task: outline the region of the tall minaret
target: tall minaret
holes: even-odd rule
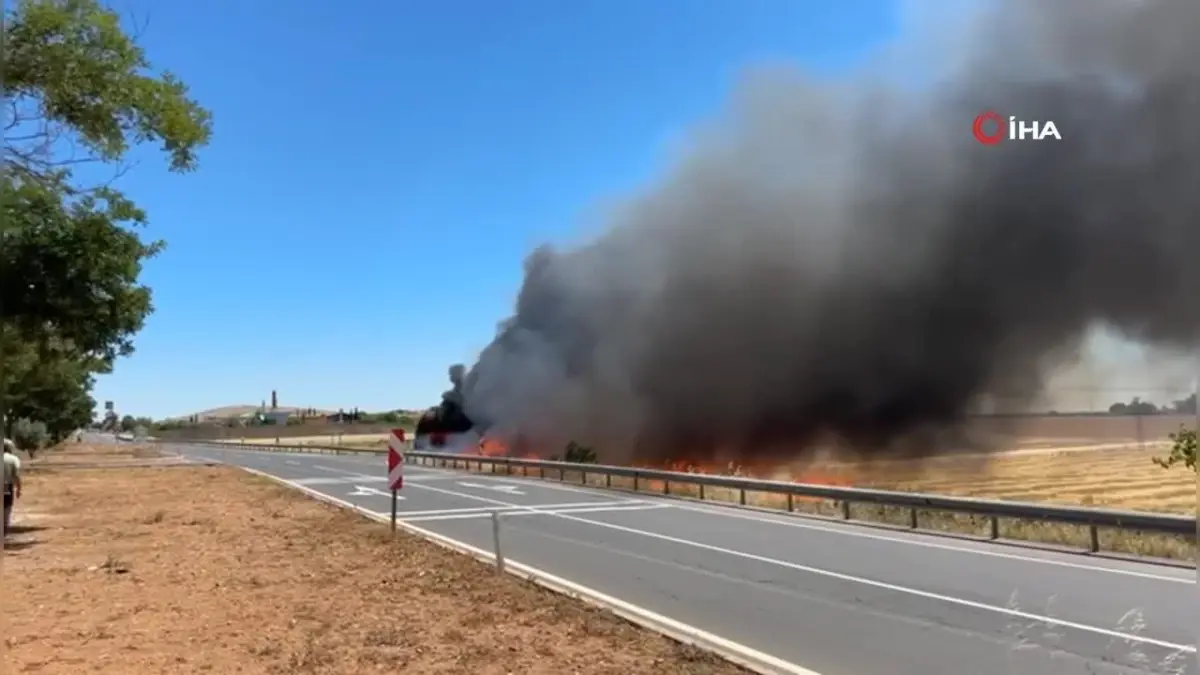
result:
[[[271,410],[277,410],[278,407],[277,402],[277,395],[275,390],[272,390],[271,397]]]

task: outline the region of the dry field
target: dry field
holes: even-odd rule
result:
[[[66,675],[88,672],[133,675],[239,673],[247,675],[431,673],[622,675],[637,672],[733,675],[746,672],[712,656],[635,627],[609,614],[495,571],[474,560],[403,533],[392,539],[386,528],[229,467],[128,468],[112,450],[87,452],[110,468],[70,469],[67,463],[30,469],[4,554],[5,578],[21,580],[5,589],[4,663],[14,672]]]
[[[862,473],[855,483],[867,487],[1027,501],[1044,501],[1134,510],[1197,513],[1197,474],[1181,468],[1166,470],[1154,464],[1151,458],[1167,454],[1168,447],[1140,448],[1135,446],[1127,448],[1000,456],[979,463],[948,460],[917,465],[881,467]]]
[[[1150,460],[1169,452],[1168,434],[1194,422],[1194,417],[1166,415],[1138,417],[1098,416],[1052,416],[979,420],[974,431],[977,437],[996,439],[989,446],[997,451],[987,455],[962,454],[935,460],[844,464],[824,463],[774,477],[886,489],[1026,501],[1043,501],[1120,509],[1197,514],[1197,475],[1181,468],[1164,471]],[[1101,532],[1102,545],[1109,549],[1178,557],[1195,557],[1195,542],[1133,533]],[[1077,527],[1009,522],[1002,527],[1005,536],[1074,545],[1085,545],[1089,533]],[[977,534],[991,524],[939,513],[922,514],[922,525]],[[854,517],[904,525],[912,515],[855,507]],[[787,508],[785,499],[777,495],[749,495],[746,503],[771,508]],[[343,442],[346,446],[381,449],[387,444],[382,436],[366,436]],[[827,514],[838,513],[837,504],[804,503],[795,508]],[[711,489],[704,495],[706,499],[739,500],[741,496]],[[684,496],[700,496],[694,486],[675,485],[671,491]],[[662,484],[651,481],[637,485],[640,490],[662,491]],[[633,489],[632,483],[614,479],[614,487]],[[600,483],[601,477],[589,476],[590,482]]]
[[[922,462],[894,462],[871,465],[813,465],[793,473],[801,480],[886,489],[1026,501],[1042,501],[1123,509],[1195,514],[1197,510],[1197,475],[1181,468],[1166,470],[1152,463],[1151,458],[1164,453],[1166,449],[1134,445],[1112,449],[1037,450],[983,458],[962,456]],[[1102,550],[1181,559],[1195,559],[1196,540],[1133,532],[1101,530],[1100,543]],[[1005,519],[1000,524],[1001,537],[1075,547],[1087,547],[1090,534],[1084,527]],[[642,479],[635,487],[632,479],[612,477],[607,485],[616,489],[633,490],[724,502],[740,502],[744,496],[737,491],[708,487],[702,493],[697,486]],[[930,511],[917,512],[920,527],[986,537],[992,524],[987,519]],[[852,518],[904,527],[910,526],[913,515],[909,510],[851,504]],[[793,511],[842,518],[842,505],[832,501],[793,499]],[[786,496],[763,493],[745,493],[746,505],[783,510],[789,508]],[[589,485],[606,486],[605,476],[587,475]],[[567,472],[561,479],[577,483],[584,479],[576,472]],[[559,479],[557,472],[548,472],[547,478]],[[773,477],[787,479],[786,471]]]
[[[334,434],[299,436],[290,437],[284,436],[279,437],[277,442],[276,437],[262,438],[235,437],[219,439],[223,442],[245,443],[251,445],[273,445],[277,444],[307,446],[335,446],[366,449],[373,448],[385,448],[387,444],[389,433]]]

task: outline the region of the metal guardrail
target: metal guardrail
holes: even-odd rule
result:
[[[768,493],[786,495],[788,512],[794,511],[795,499],[822,499],[839,503],[843,520],[851,520],[851,504],[869,504],[910,510],[910,528],[919,528],[919,511],[938,511],[982,516],[990,519],[990,538],[1000,539],[999,518],[1034,520],[1088,527],[1090,532],[1090,551],[1100,551],[1099,530],[1103,528],[1182,536],[1196,538],[1200,527],[1196,518],[1190,516],[1051,504],[959,497],[873,489],[830,486],[719,475],[543,460],[441,453],[408,450],[404,460],[411,464],[469,468],[473,464],[480,471],[502,467],[510,476],[517,467],[528,477],[530,469],[536,469],[540,478],[547,478],[547,472],[557,472],[559,481],[565,481],[568,472],[580,474],[580,484],[585,484],[589,475],[605,476],[605,487],[612,488],[612,477],[631,478],[634,491],[641,490],[641,481],[662,481],[662,494],[672,496],[672,486],[698,485],[700,499],[704,499],[705,486],[737,491],[740,505],[746,505],[746,492]],[[340,448],[327,446],[300,446],[202,442],[218,446],[231,446],[260,450],[281,450],[335,454],[384,454],[386,450]]]

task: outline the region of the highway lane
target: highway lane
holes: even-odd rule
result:
[[[819,521],[508,477],[504,478],[409,466],[400,517],[426,529],[484,549],[491,549],[490,510],[504,512],[503,539],[508,557],[827,675],[851,675],[1169,673],[1197,674],[1194,631],[1200,620],[1194,572],[1128,561],[1105,560]],[[382,458],[257,452],[188,446],[181,453],[257,469],[385,515],[390,509]]]

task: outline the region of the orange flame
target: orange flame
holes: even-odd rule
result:
[[[526,450],[522,451],[512,447],[500,439],[489,437],[485,437],[480,441],[479,448],[479,455],[489,457],[513,457],[525,459],[535,459],[539,458],[538,453]]]
[[[784,464],[755,466],[739,465],[734,462],[723,464],[716,462],[694,462],[687,460],[674,460],[658,466],[643,463],[636,466],[652,469],[662,469],[678,472],[736,476],[812,484],[836,486],[849,486],[853,484],[850,476],[842,473],[811,468],[801,468]]]
[[[483,456],[492,457],[498,457],[508,455],[508,446],[498,439],[485,437],[480,441],[479,448],[479,454]]]
[[[852,475],[845,471],[824,470],[820,468],[782,464],[740,465],[734,462],[722,463],[714,461],[695,461],[679,459],[657,464],[636,461],[633,465],[640,468],[657,469],[686,473],[696,473],[714,475],[727,475],[810,484],[836,486],[850,486],[854,484]],[[505,456],[532,459],[545,458],[544,454],[522,447],[524,442],[515,447],[497,438],[485,437],[479,443],[479,455],[489,457],[500,457]]]

